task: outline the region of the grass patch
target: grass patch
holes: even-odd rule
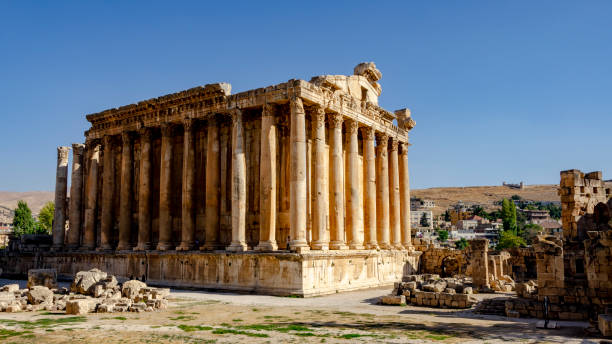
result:
[[[182,315],[174,318],[169,318],[170,320],[179,321],[188,321],[193,320],[196,318],[193,316]]]
[[[115,316],[117,317],[112,317],[111,319],[124,321],[128,319],[127,318],[122,316]]]
[[[206,331],[214,329],[213,328],[209,326],[189,325],[182,324],[177,326],[180,329],[186,332],[202,331]]]
[[[269,337],[269,335],[264,333],[256,333],[239,330],[229,329],[216,329],[211,333],[216,334],[235,334],[244,335],[252,337],[256,337],[265,338]]]
[[[25,329],[44,328],[53,326],[57,325],[66,324],[86,322],[87,318],[83,316],[75,316],[71,317],[66,317],[51,319],[53,318],[46,318],[40,319],[33,321],[19,321],[15,320],[5,319],[0,320],[0,324],[3,324],[9,326],[17,326],[21,327]]]
[[[32,331],[18,331],[6,329],[0,329],[0,339],[6,339],[12,337],[24,335],[32,333]]]
[[[347,339],[352,339],[362,337],[372,337],[372,335],[364,334],[348,333],[350,334],[343,334],[339,336],[338,337],[338,338]]]
[[[431,335],[427,335],[423,338],[425,338],[438,341],[442,341],[454,337],[449,335],[435,334],[429,334]]]
[[[234,319],[231,321],[236,322],[241,322],[244,320],[240,319]]]
[[[253,308],[252,311],[255,312],[259,311],[259,309],[255,308]]]

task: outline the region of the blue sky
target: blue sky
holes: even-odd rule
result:
[[[382,72],[380,105],[389,110],[410,107],[417,125],[411,133],[410,169],[412,187],[487,185],[524,181],[529,184],[557,183],[562,169],[603,170],[605,178],[612,178],[612,42],[612,1],[409,1],[211,2],[91,1],[59,2],[0,1],[0,191],[54,190],[56,146],[84,141],[83,132],[89,127],[83,115],[204,84],[223,81],[232,83],[234,92],[322,74],[351,74],[354,66],[361,61],[374,61]]]

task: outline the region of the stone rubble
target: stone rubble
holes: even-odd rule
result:
[[[401,305],[410,304],[418,306],[423,306],[445,308],[470,308],[477,302],[476,298],[470,295],[473,291],[471,279],[466,277],[442,278],[436,274],[424,274],[420,275],[412,275],[404,276],[403,282],[396,282],[393,290],[391,294],[381,298],[380,303],[387,305]]]
[[[39,311],[39,310],[56,311],[65,310],[66,314],[83,315],[93,312],[107,313],[118,312],[149,312],[159,309],[167,309],[170,290],[166,288],[155,288],[149,287],[143,282],[136,280],[125,281],[121,286],[115,277],[97,269],[86,271],[81,271],[77,273],[70,289],[57,287],[57,274],[54,269],[44,269],[42,270],[30,270],[28,274],[28,288],[20,289],[18,284],[10,284],[0,287],[0,311],[5,312]],[[49,285],[56,286],[50,289]]]

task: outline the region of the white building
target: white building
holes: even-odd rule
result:
[[[417,229],[418,228],[423,228],[433,230],[433,215],[432,211],[428,210],[413,210],[415,211],[411,211],[411,228]],[[422,226],[421,224],[421,220],[423,216],[424,215],[427,220],[428,224],[428,226]]]

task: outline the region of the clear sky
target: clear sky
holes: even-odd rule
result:
[[[603,170],[606,179],[612,176],[612,1],[603,1],[259,1],[159,1],[73,1],[1,1],[0,12],[0,191],[54,190],[56,147],[84,141],[83,132],[89,127],[83,115],[210,83],[225,81],[233,85],[233,93],[274,84],[294,78],[309,80],[312,76],[326,74],[350,74],[358,62],[374,61],[382,72],[380,105],[391,111],[408,106],[417,124],[411,133],[410,169],[412,187],[488,185],[523,181],[528,184],[559,183],[559,170],[577,168],[584,171]]]

